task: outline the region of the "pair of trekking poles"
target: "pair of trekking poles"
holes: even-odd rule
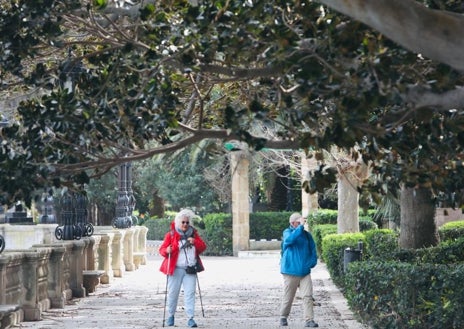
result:
[[[166,311],[167,297],[168,289],[169,273],[168,275],[167,273],[166,278],[165,296],[164,303],[163,316],[163,320],[162,327],[165,327],[165,315]],[[195,273],[196,279],[197,284],[199,293],[201,308],[203,317],[205,317],[204,311],[200,286],[198,275],[199,274]],[[167,264],[168,271],[170,267],[171,255],[169,252],[168,257],[168,266]]]

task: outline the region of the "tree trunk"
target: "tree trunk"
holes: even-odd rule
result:
[[[401,212],[400,235],[400,248],[415,249],[433,246],[438,243],[438,238],[434,218],[436,209],[431,190],[426,188],[403,188],[401,192],[400,202]]]
[[[287,181],[287,177],[289,173],[287,166],[281,166],[277,171],[276,180],[275,178],[275,183],[272,190],[270,204],[270,210],[275,211],[283,211],[287,209],[287,202],[288,196],[287,194],[288,190]]]
[[[337,228],[337,233],[342,233],[359,232],[359,194],[355,188],[345,176],[346,175],[341,175],[338,181],[338,205]]]
[[[150,213],[151,216],[155,216],[159,218],[164,218],[165,212],[165,204],[164,199],[163,199],[159,196],[159,192],[158,190],[154,190],[152,197]]]

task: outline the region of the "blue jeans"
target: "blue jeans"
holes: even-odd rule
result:
[[[180,293],[181,287],[183,288],[184,296],[184,305],[185,311],[189,319],[194,317],[195,302],[196,280],[196,275],[192,274],[186,274],[185,269],[180,268],[176,268],[172,276],[168,276],[168,291],[167,300],[168,316],[174,316],[177,306]]]

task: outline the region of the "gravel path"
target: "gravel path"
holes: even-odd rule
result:
[[[199,274],[201,301],[197,289],[196,310],[196,320],[199,328],[237,328],[242,329],[264,328],[268,329],[279,328],[279,309],[282,283],[282,278],[279,272],[279,264],[278,253],[273,256],[244,258],[238,257],[202,257],[206,270]],[[64,309],[51,309],[43,313],[43,320],[35,322],[24,322],[15,328],[38,328],[42,329],[73,328],[111,328],[115,329],[140,328],[162,328],[164,308],[166,277],[158,270],[161,260],[160,256],[150,256],[147,264],[132,272],[125,272],[122,278],[114,278],[110,284],[97,286],[96,292],[85,298],[71,300]],[[355,320],[339,290],[334,286],[323,263],[319,263],[313,271],[314,298],[322,305],[315,307],[315,319],[320,328],[341,329],[368,329]],[[289,329],[303,328],[301,299],[296,297],[289,319]],[[176,316],[175,328],[186,328],[187,319],[182,308],[182,294]]]

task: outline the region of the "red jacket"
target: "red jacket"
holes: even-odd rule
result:
[[[170,224],[171,230],[165,234],[164,240],[159,248],[159,254],[164,258],[160,267],[160,271],[168,275],[173,275],[176,265],[180,250],[179,247],[180,234],[176,231],[174,222]],[[199,235],[195,228],[193,231],[194,244],[196,252],[197,260],[201,265],[202,262],[199,256],[206,248],[206,244]],[[166,250],[171,244],[172,249],[170,257]]]

